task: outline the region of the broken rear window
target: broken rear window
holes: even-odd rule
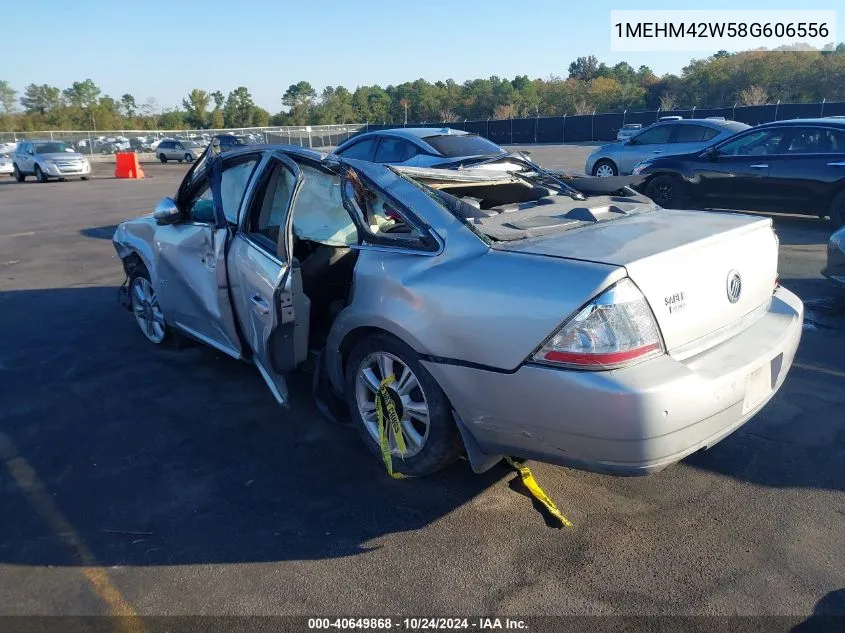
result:
[[[423,138],[423,140],[430,145],[443,156],[453,158],[466,156],[499,154],[503,152],[501,148],[485,138],[472,134],[465,135],[441,135]]]

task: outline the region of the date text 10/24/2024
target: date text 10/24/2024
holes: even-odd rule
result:
[[[395,619],[391,618],[308,618],[308,630],[327,630],[338,629],[368,631],[389,630],[394,629],[408,631],[446,630],[476,630],[483,631],[506,630],[528,630],[528,625],[524,620],[512,618],[484,617],[473,618],[412,617]]]

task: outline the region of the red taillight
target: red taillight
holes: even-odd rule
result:
[[[592,354],[586,353],[577,353],[558,351],[555,350],[545,353],[544,358],[549,361],[565,363],[574,365],[593,366],[601,366],[614,365],[627,362],[648,354],[661,348],[658,343],[653,343],[641,347],[629,350],[617,352]]]

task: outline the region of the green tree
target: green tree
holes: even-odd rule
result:
[[[101,90],[91,79],[87,79],[81,82],[75,82],[68,88],[63,91],[64,98],[69,105],[84,108],[88,108],[97,103]]]
[[[11,86],[8,81],[0,80],[0,111],[4,114],[9,114],[14,110],[17,92]]]
[[[29,84],[24,90],[24,94],[20,101],[25,110],[29,114],[45,114],[55,111],[62,103],[62,95],[60,89],[46,84],[39,85],[33,84]]]
[[[225,95],[220,91],[218,90],[211,93],[211,96],[214,102],[216,110],[222,110],[225,103]]]
[[[227,98],[223,111],[224,119],[226,127],[247,127],[251,126],[255,105],[250,93],[246,87],[241,86],[230,92]]]
[[[221,129],[225,127],[225,121],[223,111],[220,109],[215,108],[211,113],[210,118],[210,127],[213,129]]]
[[[270,113],[262,108],[256,106],[253,111],[251,125],[254,127],[265,127],[269,125],[270,117]]]
[[[121,96],[121,105],[124,115],[128,117],[134,117],[136,113],[138,107],[135,100],[134,96],[128,93]]]
[[[211,95],[207,92],[203,90],[194,88],[189,94],[187,98],[182,100],[182,104],[185,111],[185,119],[189,126],[200,129],[204,128],[208,125],[209,117],[208,107],[211,100]]]
[[[584,81],[588,81],[595,78],[598,74],[599,67],[597,58],[593,55],[578,57],[575,61],[571,63],[568,69],[569,77]]]
[[[282,97],[282,103],[289,108],[289,118],[292,124],[299,125],[307,123],[316,98],[316,92],[309,82],[305,81],[301,81],[296,84],[290,85]]]

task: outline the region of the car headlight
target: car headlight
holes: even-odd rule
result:
[[[641,291],[630,278],[625,278],[602,293],[568,319],[543,345],[533,357],[534,362],[572,368],[591,370],[603,370],[616,368],[664,354],[664,347],[657,323],[649,305]]]

